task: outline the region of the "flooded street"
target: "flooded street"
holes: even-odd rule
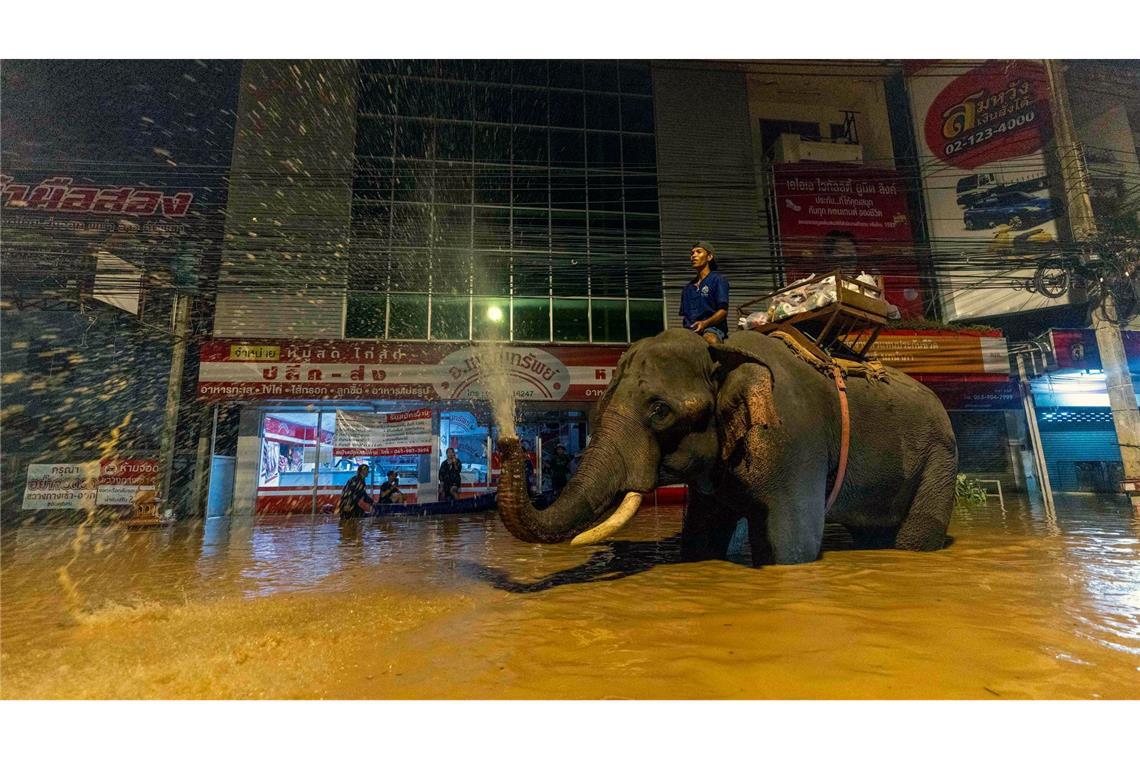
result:
[[[1055,522],[1023,504],[957,511],[951,526],[952,547],[932,554],[851,550],[843,534],[829,533],[823,558],[813,564],[752,569],[743,555],[732,562],[680,563],[676,536],[682,510],[648,505],[611,547],[528,546],[511,538],[494,513],[434,518],[378,518],[342,525],[328,518],[267,518],[245,522],[218,519],[130,533],[118,527],[24,527],[3,532],[2,691],[10,698],[1140,698],[1140,522],[1126,506],[1091,502],[1059,505]]]

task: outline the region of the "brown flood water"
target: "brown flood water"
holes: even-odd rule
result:
[[[75,528],[27,527],[6,530],[3,539],[0,692],[9,698],[1140,698],[1140,522],[1126,505],[1091,501],[1059,505],[1055,521],[1022,504],[955,512],[952,547],[931,554],[851,550],[841,532],[829,533],[822,560],[801,566],[752,569],[741,556],[732,562],[680,563],[677,546],[681,509],[645,507],[612,547],[536,547],[515,542],[492,513],[449,517],[368,519],[342,526],[326,518],[218,520],[134,533],[108,525],[80,535]]]

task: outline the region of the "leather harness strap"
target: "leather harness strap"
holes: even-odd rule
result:
[[[850,437],[850,423],[847,393],[847,389],[840,366],[832,365],[831,369],[839,396],[841,415],[841,434],[839,464],[834,483],[828,496],[825,509],[830,510],[838,495],[843,484],[849,451]]]

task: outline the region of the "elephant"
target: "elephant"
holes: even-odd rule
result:
[[[807,563],[820,557],[825,521],[844,525],[859,547],[927,551],[943,548],[954,500],[957,465],[956,441],[947,414],[935,393],[897,369],[885,368],[885,380],[851,375],[846,379],[850,443],[845,474],[833,504],[826,505],[840,463],[842,416],[836,381],[796,355],[780,338],[742,330],[713,346],[692,332],[678,328],[636,342],[622,355],[613,378],[593,411],[593,432],[575,475],[546,509],[533,505],[527,496],[523,453],[517,439],[499,441],[504,466],[496,501],[503,523],[516,538],[533,543],[595,543],[610,536],[635,514],[642,495],[661,485],[685,483],[690,494],[680,534],[683,560],[725,559],[739,519],[747,518],[753,565]]]

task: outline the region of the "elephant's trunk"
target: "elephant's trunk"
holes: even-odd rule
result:
[[[659,455],[652,437],[630,420],[611,411],[602,418],[599,428],[585,452],[579,469],[553,504],[542,510],[536,509],[529,499],[526,486],[526,455],[517,439],[499,439],[499,448],[502,458],[502,468],[497,497],[497,505],[504,524],[515,537],[531,543],[558,543],[574,537],[586,529],[612,508],[618,496],[631,492],[638,493],[654,488]],[[585,543],[601,540],[621,526],[635,512],[640,499],[627,496],[613,518],[575,543]]]

